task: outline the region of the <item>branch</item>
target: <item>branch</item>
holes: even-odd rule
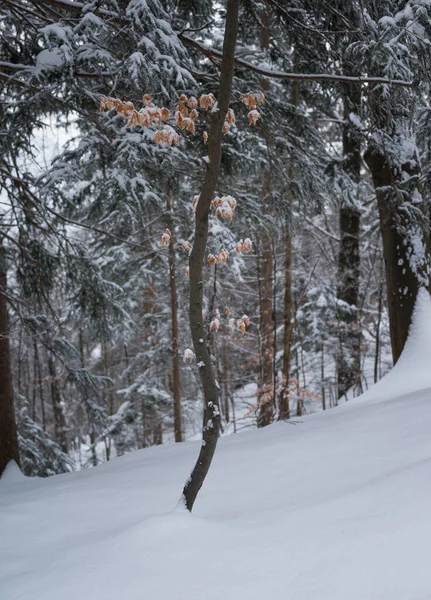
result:
[[[256,73],[266,78],[299,81],[313,81],[343,83],[356,85],[373,84],[383,84],[400,86],[405,87],[411,87],[412,83],[408,81],[381,77],[359,77],[330,74],[309,74],[288,72],[276,71],[256,66],[238,57],[235,57],[235,64],[241,67]],[[184,44],[195,47],[203,54],[209,58],[221,58],[222,54],[219,50],[210,49],[200,42],[196,41],[184,34],[180,34],[179,37]]]

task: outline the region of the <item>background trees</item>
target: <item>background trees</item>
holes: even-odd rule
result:
[[[149,93],[151,106],[165,106],[174,114],[182,93],[188,98],[217,95],[222,71],[225,7],[211,2],[129,2],[81,6],[80,2],[7,0],[1,6],[0,87],[1,107],[0,220],[4,271],[2,335],[6,368],[1,371],[1,390],[2,464],[17,456],[18,439],[25,473],[43,475],[93,465],[133,449],[202,435],[202,399],[220,405],[220,432],[227,433],[337,405],[377,380],[399,356],[404,345],[418,287],[428,285],[428,133],[429,13],[421,3],[327,2],[241,2],[230,106],[237,120],[224,131],[219,180],[214,174],[203,203],[201,185],[214,165],[215,121],[223,128],[226,98],[216,106],[221,114],[201,110],[191,126],[171,119],[169,125],[180,144],[155,144],[155,129],[141,126],[113,108],[98,113],[102,95],[142,106],[141,97]],[[207,214],[213,197],[234,196],[237,206],[233,222]],[[211,267],[206,254],[217,256],[223,248],[229,252],[228,260]],[[260,107],[250,106],[246,94],[264,92],[265,100]],[[245,237],[252,241],[251,252],[235,251]],[[190,333],[188,322],[191,297],[196,328]],[[185,351],[193,346],[196,362],[183,362]],[[248,122],[250,109],[260,113],[254,126]],[[166,228],[170,233],[167,246],[160,243]],[[204,225],[204,237],[195,236],[198,224]],[[201,192],[196,214],[192,199]],[[200,287],[202,265],[207,287]],[[205,242],[197,254],[196,239]]]

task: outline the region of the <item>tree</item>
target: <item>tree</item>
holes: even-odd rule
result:
[[[0,374],[0,478],[3,473],[8,463],[13,460],[20,466],[20,461],[17,432],[14,411],[14,404],[9,336],[9,323],[6,298],[7,291],[6,278],[6,254],[2,244],[2,240],[0,237]]]
[[[217,110],[212,112],[208,141],[208,165],[196,209],[195,233],[193,247],[190,257],[190,295],[189,318],[194,350],[204,393],[204,425],[202,445],[197,461],[183,489],[183,500],[187,510],[192,511],[197,495],[203,484],[211,464],[218,440],[220,415],[219,408],[219,388],[211,361],[210,351],[205,342],[206,334],[202,318],[203,304],[203,269],[208,237],[208,223],[210,210],[217,184],[220,169],[223,128],[230,102],[234,69],[234,60],[238,26],[239,0],[228,0],[227,7],[220,80],[217,102]]]
[[[370,91],[370,109],[373,128],[364,157],[371,174],[375,188],[379,212],[384,254],[393,362],[397,362],[405,345],[419,288],[429,286],[428,225],[428,202],[421,192],[420,176],[421,171],[411,111],[415,91],[411,88],[376,86]],[[389,76],[409,76],[412,72],[426,81],[428,77],[428,66],[431,58],[429,44],[429,17],[427,8],[409,1],[400,11],[398,2],[386,2],[381,8],[370,2],[366,22],[369,38],[366,43],[358,44],[358,50],[368,58],[371,73],[384,69]],[[413,26],[416,21],[419,26],[417,32]]]

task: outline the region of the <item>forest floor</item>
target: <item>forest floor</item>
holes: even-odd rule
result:
[[[99,467],[45,479],[24,479],[15,467],[8,470],[0,485],[0,599],[10,600],[234,600],[431,600],[431,307],[423,298],[416,311],[414,326],[405,351],[396,368],[366,394],[335,409],[266,428],[222,438],[210,473],[191,516],[176,504],[200,446],[197,442],[151,448],[130,454]]]

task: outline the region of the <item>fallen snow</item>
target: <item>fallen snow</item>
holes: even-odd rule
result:
[[[2,600],[140,600],[147,598],[162,600],[431,600],[431,575],[429,563],[431,544],[431,301],[423,293],[418,302],[413,329],[405,353],[392,372],[368,393],[333,410],[315,414],[294,423],[280,423],[263,430],[222,438],[209,477],[197,500],[193,517],[176,505],[181,489],[199,450],[200,442],[145,449],[96,468],[42,480],[20,478],[13,469],[0,484],[0,596]]]

